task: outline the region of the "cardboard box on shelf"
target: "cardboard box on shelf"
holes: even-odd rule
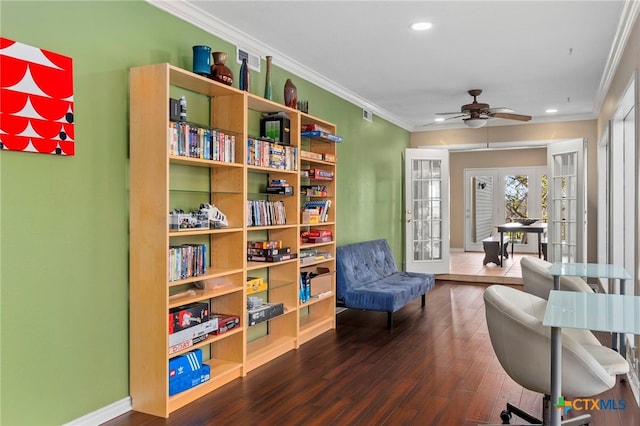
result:
[[[333,272],[331,272],[329,268],[323,267],[309,267],[307,268],[302,268],[300,272],[309,272],[313,274],[318,274],[311,277],[311,291],[310,293],[312,297],[320,294],[325,293],[332,291]]]

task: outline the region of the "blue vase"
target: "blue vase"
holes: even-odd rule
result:
[[[193,52],[193,72],[200,75],[205,76],[209,76],[211,64],[210,62],[211,54],[211,48],[207,46],[200,45],[192,46]]]

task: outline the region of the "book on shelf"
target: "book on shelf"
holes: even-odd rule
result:
[[[291,146],[287,146],[272,142],[250,137],[247,142],[247,164],[249,165],[286,170],[297,171],[298,157],[298,149]]]
[[[182,245],[169,247],[169,262],[168,281],[174,281],[184,279],[195,276],[200,276],[206,274],[207,258],[207,249],[205,244],[186,244]]]
[[[199,126],[195,124],[186,122],[175,122],[169,121],[170,134],[169,141],[169,151],[170,155],[226,162],[235,162],[235,136],[213,128]]]
[[[261,226],[286,225],[286,215],[285,206],[283,201],[251,200],[247,200],[247,226]]]

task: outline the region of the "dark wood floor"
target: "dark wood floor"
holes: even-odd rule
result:
[[[427,307],[422,311],[419,299],[396,313],[394,329],[390,332],[386,330],[386,314],[348,310],[338,315],[338,325],[335,332],[329,332],[267,364],[175,412],[167,420],[131,411],[105,424],[110,426],[121,425],[151,426],[168,425],[356,425],[458,425],[469,426],[488,423],[500,423],[499,415],[507,400],[540,417],[541,413],[541,395],[522,388],[506,375],[493,353],[486,327],[482,295],[485,286],[438,281],[434,290],[427,295]],[[640,425],[640,411],[627,384],[623,382],[598,397],[606,399],[625,400],[627,409],[618,411],[608,410],[592,411],[592,425],[617,426]],[[584,413],[571,410],[568,416]]]

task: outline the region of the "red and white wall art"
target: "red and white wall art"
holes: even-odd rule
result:
[[[75,153],[73,80],[72,58],[5,38],[0,37],[0,149],[71,156]]]

